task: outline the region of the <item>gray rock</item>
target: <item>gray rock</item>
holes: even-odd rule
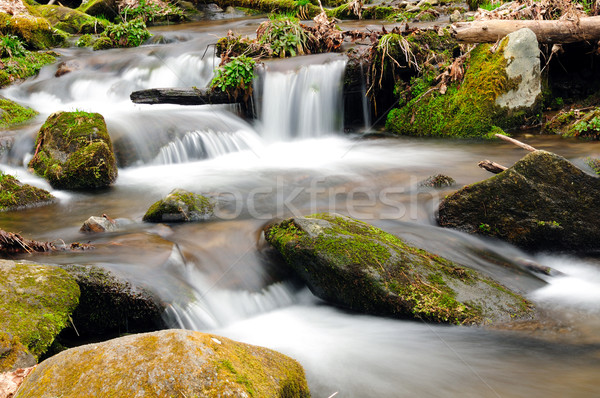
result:
[[[517,89],[509,91],[499,96],[496,100],[496,104],[511,109],[534,106],[541,92],[540,53],[536,36],[534,32],[528,28],[524,28],[507,35],[508,41],[504,50],[504,56],[507,61],[507,66],[506,71],[509,79],[520,79]]]
[[[462,20],[462,16],[460,12],[461,11],[456,10],[449,16],[449,20],[451,24],[452,23],[458,22]]]
[[[118,227],[117,222],[118,221],[110,219],[108,216],[104,215],[102,217],[92,216],[86,220],[80,229],[80,232],[91,233],[95,233],[112,232],[117,231]]]
[[[362,222],[341,215],[325,213],[306,217],[297,217],[266,227],[265,237],[282,255],[288,265],[304,280],[315,295],[329,302],[364,313],[460,324],[477,324],[508,321],[531,316],[530,304],[523,298],[477,272],[407,244],[397,237]]]

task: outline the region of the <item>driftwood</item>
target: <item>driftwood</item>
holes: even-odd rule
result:
[[[51,242],[38,241],[26,239],[18,234],[5,231],[0,229],[0,255],[9,255],[30,253],[37,252],[46,252],[62,250],[83,250],[91,248],[93,247],[88,244],[74,243],[67,247],[57,247]]]
[[[533,152],[537,150],[537,149],[529,145],[505,135],[499,134],[495,134],[495,138],[496,137],[507,142],[511,143],[524,149],[528,151]]]
[[[501,173],[503,171],[507,169],[507,167],[497,163],[491,161],[486,159],[478,163],[478,166],[486,170],[495,174]],[[537,149],[529,145],[517,140],[507,136],[500,134],[495,134],[496,137],[507,142],[509,142],[519,147],[532,152],[536,151]]]
[[[197,88],[155,88],[145,90],[135,91],[130,94],[130,98],[134,103],[143,104],[166,104],[193,105],[216,104],[230,104],[240,102],[238,99],[231,97],[226,93],[218,90],[213,91],[205,88],[201,89]]]
[[[508,168],[504,166],[486,159],[487,160],[479,161],[478,166],[486,170],[495,174],[497,174],[507,169]]]
[[[600,40],[600,16],[580,18],[575,20],[492,20],[466,22],[460,22],[452,25],[452,34],[458,41],[472,43],[495,42],[509,34],[517,30],[524,28],[529,28],[535,33],[539,43],[550,44],[572,43],[576,42],[589,41],[595,42]]]

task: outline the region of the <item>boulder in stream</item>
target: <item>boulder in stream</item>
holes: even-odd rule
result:
[[[5,174],[0,170],[0,211],[12,210],[32,206],[50,203],[54,198],[48,191],[26,184],[22,183],[12,175]]]
[[[167,330],[158,332],[127,336],[97,344],[84,345],[61,352],[38,365],[20,387],[18,397],[50,398],[59,396],[64,398],[95,397],[256,397],[285,397],[304,398],[310,396],[302,367],[294,360],[280,353],[264,348],[236,342],[223,337],[187,330]]]
[[[105,188],[116,180],[118,171],[111,141],[104,119],[100,114],[78,111],[74,112],[60,112],[50,115],[38,133],[35,146],[35,153],[29,164],[37,174],[46,178],[54,188],[63,189],[85,190]]]
[[[600,217],[600,179],[584,172],[562,157],[549,152],[539,150],[530,153],[506,170],[497,175],[480,182],[466,186],[453,194],[446,197],[440,204],[438,212],[438,221],[441,226],[459,229],[466,232],[497,237],[522,248],[536,250],[597,250],[600,245],[600,226],[597,221]]]
[[[0,368],[9,368],[15,364],[11,362],[27,356],[20,347],[19,342],[36,358],[46,352],[58,334],[68,324],[70,315],[78,304],[80,291],[75,279],[63,270],[56,267],[8,260],[0,260],[0,330],[2,334],[0,346],[5,346],[4,342],[9,342],[9,352],[16,354],[6,356],[0,355]]]
[[[193,193],[180,189],[175,189],[164,198],[154,203],[147,211],[143,217],[143,221],[150,222],[175,222],[198,221],[209,220],[214,214],[214,201],[204,196]]]
[[[306,283],[315,295],[331,303],[369,314],[392,316],[402,318],[417,318],[429,321],[460,324],[484,324],[501,322],[530,317],[532,313],[530,303],[522,297],[476,271],[466,268],[433,254],[407,244],[397,237],[358,220],[332,213],[327,213],[303,217],[295,217],[267,227],[265,237],[283,256],[285,260]]]
[[[76,280],[81,291],[79,304],[72,314],[73,323],[76,329],[68,327],[60,338],[69,339],[93,337],[99,337],[119,333],[128,333],[152,331],[167,327],[162,318],[164,310],[164,305],[154,293],[145,288],[122,279],[110,271],[96,266],[66,265],[60,267]]]

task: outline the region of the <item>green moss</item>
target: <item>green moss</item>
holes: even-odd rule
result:
[[[464,324],[481,323],[486,315],[479,308],[458,300],[456,289],[462,286],[476,286],[483,295],[501,293],[497,291],[490,293],[484,283],[488,279],[440,257],[406,244],[398,238],[367,224],[348,218],[330,214],[317,214],[301,219],[291,219],[267,228],[265,235],[268,241],[280,251],[286,260],[308,284],[312,291],[321,298],[362,312],[407,317],[415,317],[430,321]],[[486,311],[496,304],[487,303]],[[524,316],[523,311],[513,315]],[[513,298],[504,296],[508,301]]]
[[[20,57],[2,58],[1,61],[4,65],[4,69],[0,70],[0,87],[3,87],[10,84],[10,83],[36,75],[43,66],[53,63],[56,59],[54,55],[55,53],[31,52],[27,52],[24,56]]]
[[[112,149],[112,144],[106,128],[104,118],[100,114],[77,111],[79,112],[61,112],[51,115],[39,131],[36,141],[36,152],[29,165],[38,174],[46,178],[53,187],[71,189],[92,189],[108,187],[117,177],[116,163]]]
[[[48,20],[52,26],[56,28],[72,34],[87,33],[101,33],[105,27],[101,21],[82,12],[65,7],[53,5],[46,5],[37,7],[42,16]]]
[[[207,220],[213,215],[215,203],[212,200],[204,196],[196,194],[180,189],[176,189],[170,193],[164,198],[152,204],[143,217],[143,221],[150,222],[173,222],[196,221]]]
[[[46,19],[37,17],[11,16],[5,13],[0,13],[0,34],[10,34],[15,35],[22,39],[29,50],[38,50],[47,49],[53,47],[57,47],[65,44],[68,34],[52,27],[50,23]]]
[[[38,366],[21,387],[18,397],[60,396],[64,398],[90,396],[99,396],[116,398],[133,396],[186,397],[205,397],[248,396],[270,398],[306,398],[310,397],[302,367],[294,360],[271,350],[236,342],[223,337],[183,330],[169,330],[128,336],[102,343],[78,347],[48,359]]]
[[[81,4],[76,10],[89,15],[96,17],[102,17],[112,21],[119,16],[118,10],[115,6],[114,0],[90,0],[86,2]]]
[[[17,337],[36,358],[47,350],[56,336],[67,324],[70,313],[74,310],[77,305],[80,292],[77,283],[64,271],[54,267],[31,264],[18,263],[2,260],[0,264],[0,329]]]
[[[19,362],[25,357],[31,355],[27,350],[27,349],[20,341],[18,337],[14,337],[6,332],[0,330],[0,373],[16,370],[17,368],[31,365],[31,363],[24,364]],[[32,361],[34,365],[36,363]]]
[[[32,109],[23,107],[16,103],[10,100],[0,97],[0,129],[4,129],[21,124],[29,120],[37,115],[38,113]]]
[[[15,177],[5,174],[0,171],[0,211],[10,210],[43,203],[47,203],[55,198],[47,191],[30,185],[20,183]]]

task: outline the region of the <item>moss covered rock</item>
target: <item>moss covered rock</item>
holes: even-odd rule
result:
[[[0,373],[16,370],[16,369],[29,367],[37,364],[37,360],[35,358],[20,341],[18,337],[15,337],[8,333],[0,331]]]
[[[22,398],[29,397],[42,398],[59,396],[64,398],[75,397],[231,397],[286,397],[302,398],[310,396],[302,368],[295,360],[274,351],[233,341],[219,336],[184,330],[168,330],[123,337],[98,344],[87,345],[67,350],[42,362],[22,384],[16,396]]]
[[[79,112],[60,112],[50,115],[37,134],[35,154],[29,165],[36,173],[46,178],[54,188],[65,189],[95,189],[108,187],[117,177],[117,168],[110,137],[107,132],[106,125],[104,119],[101,114],[78,111]]]
[[[67,265],[61,267],[78,282],[81,293],[79,304],[71,316],[77,332],[71,328],[66,329],[61,336],[67,339],[79,338],[96,337],[120,333],[146,332],[161,329],[167,327],[161,317],[164,311],[164,306],[154,294],[145,288],[134,285],[117,277],[111,272],[100,267],[92,266]]]
[[[0,96],[0,129],[3,129],[18,125],[27,121],[36,116],[38,113],[32,109],[24,107],[10,100]]]
[[[112,21],[119,16],[118,11],[118,7],[115,0],[90,0],[86,2],[81,4],[76,10],[95,17],[101,17],[106,18]]]
[[[164,198],[154,203],[147,211],[143,217],[143,221],[150,222],[174,222],[201,221],[210,219],[214,213],[214,202],[209,198],[180,189],[175,189]]]
[[[0,260],[0,331],[7,333],[16,338],[26,347],[31,354],[38,357],[48,349],[60,331],[67,325],[69,316],[78,304],[80,291],[75,279],[68,275],[64,270],[54,267],[22,262]]]
[[[283,256],[286,261],[306,283],[315,295],[327,301],[360,312],[404,318],[416,318],[436,322],[464,324],[481,324],[531,316],[530,304],[520,296],[509,291],[497,283],[471,270],[420,249],[408,245],[398,238],[379,229],[354,219],[335,214],[318,214],[306,217],[298,217],[267,227],[265,237]]]
[[[0,69],[0,87],[4,87],[16,81],[32,76],[36,75],[43,66],[53,63],[56,59],[56,53],[48,52],[28,52],[23,56],[2,58],[0,61],[5,65],[4,69]]]
[[[543,132],[550,133],[559,134],[565,137],[574,137],[593,140],[600,140],[600,107],[595,107],[586,111],[576,110],[561,111],[546,123],[543,128]]]
[[[27,15],[16,15],[12,16],[5,13],[0,13],[0,33],[5,35],[10,34],[21,38],[29,50],[40,50],[63,45],[66,40],[68,35],[64,32],[53,28],[49,21],[44,18]]]
[[[527,155],[504,172],[481,182],[466,186],[443,200],[439,206],[438,221],[441,226],[455,228],[468,232],[497,237],[520,247],[528,249],[568,250],[597,250],[600,246],[600,228],[597,222],[600,216],[600,204],[597,199],[600,195],[600,179],[587,174],[562,157],[545,151],[536,151]]]
[[[541,104],[541,88],[539,50],[535,34],[530,29],[521,29],[505,37],[498,46],[483,44],[479,45],[471,52],[463,82],[451,84],[445,93],[432,89],[435,80],[419,78],[426,83],[424,87],[415,86],[411,87],[413,95],[403,107],[394,109],[388,114],[386,129],[400,134],[463,137],[480,137],[493,136],[500,128],[508,129],[525,124],[536,123],[539,119],[539,108]]]
[[[14,176],[6,174],[0,171],[0,211],[12,210],[15,209],[49,203],[55,198],[47,191],[27,184],[23,184],[17,179]]]
[[[74,34],[87,33],[101,33],[105,27],[103,23],[97,19],[80,11],[65,7],[53,5],[46,5],[37,7],[42,16],[48,20],[52,25],[54,27],[63,31]]]

